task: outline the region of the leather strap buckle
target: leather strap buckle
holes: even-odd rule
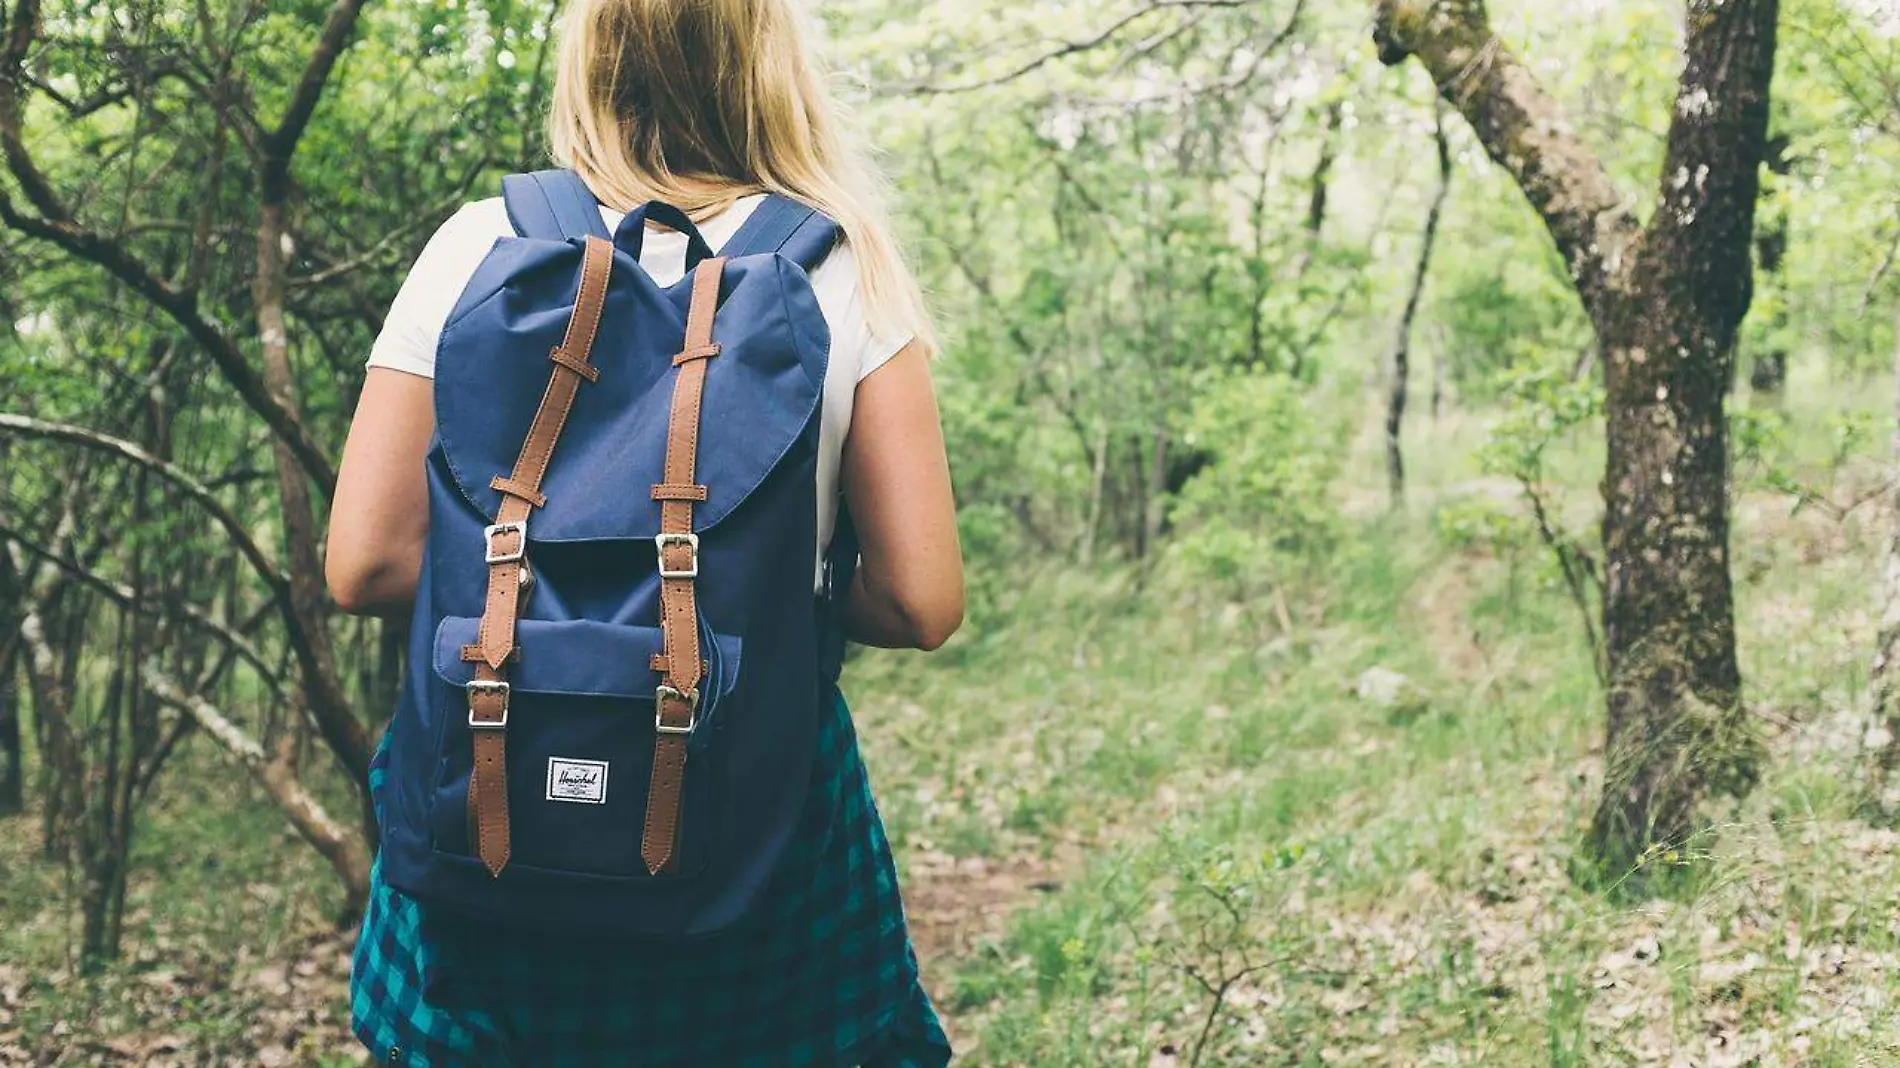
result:
[[[525,559],[528,537],[527,520],[490,525],[484,528],[485,562],[490,565],[516,563]],[[497,549],[496,538],[514,534],[518,539],[518,547],[511,551]]]
[[[691,735],[696,725],[700,694],[699,689],[695,688],[683,692],[671,686],[663,684],[656,688],[655,730],[657,734],[679,736]],[[664,702],[669,699],[685,703],[689,711],[689,722],[683,726],[670,726],[663,722]]]
[[[661,533],[654,538],[658,555],[659,576],[663,579],[696,579],[699,574],[699,536],[692,533]],[[691,563],[686,569],[669,569],[666,557],[667,549],[677,546],[686,546],[691,552]]]
[[[470,700],[470,709],[468,717],[468,726],[474,730],[504,730],[508,727],[511,686],[507,681],[474,679],[467,683],[465,688]],[[501,700],[501,715],[499,720],[490,720],[478,719],[473,703],[477,694],[498,695]]]

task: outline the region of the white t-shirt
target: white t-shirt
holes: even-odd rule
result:
[[[499,197],[468,203],[436,231],[406,277],[372,349],[368,364],[433,379],[437,346],[446,321],[476,269],[497,239],[515,235]],[[872,332],[862,305],[857,260],[848,243],[842,243],[810,275],[813,290],[831,331],[831,349],[825,381],[817,476],[819,553],[821,562],[835,519],[842,447],[849,428],[857,384],[900,352],[911,340],[882,338]],[[649,230],[643,240],[640,264],[659,285],[669,286],[684,278],[687,238],[670,230]],[[753,195],[697,225],[709,245],[718,250],[738,229],[765,198]],[[601,212],[609,233],[619,224],[622,215],[603,206]]]

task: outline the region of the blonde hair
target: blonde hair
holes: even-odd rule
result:
[[[889,338],[911,337],[933,352],[936,336],[921,290],[902,257],[884,201],[881,177],[844,123],[808,44],[807,18],[793,0],[570,0],[564,14],[550,122],[551,145],[557,161],[574,169],[607,205],[621,211],[657,198],[700,218],[750,193],[775,192],[819,208],[841,224],[860,266],[862,298],[873,333]]]

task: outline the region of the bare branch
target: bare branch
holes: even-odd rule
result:
[[[901,87],[898,91],[922,95],[944,95],[966,93],[1000,86],[1019,79],[1059,60],[1094,50],[1114,41],[1124,30],[1153,14],[1169,10],[1201,10],[1250,6],[1256,0],[1147,0],[1143,5],[1124,14],[1088,37],[1067,42],[1037,55],[998,75],[973,81],[945,85],[922,83]],[[1306,0],[1298,0],[1291,22],[1297,25]]]
[[[120,242],[81,225],[33,160],[24,139],[24,58],[38,32],[38,0],[18,0],[9,16],[5,37],[0,39],[0,153],[32,210],[25,210],[4,190],[0,188],[0,222],[30,237],[52,244],[76,257],[99,266],[163,312],[202,347],[241,399],[282,439],[327,499],[334,494],[335,472],[324,450],[320,448],[294,413],[276,399],[235,342],[199,309],[196,292],[175,288],[139,260]]]
[[[123,609],[164,617],[174,615],[181,616],[212,633],[255,669],[262,681],[281,697],[282,693],[277,677],[277,672],[248,639],[225,623],[196,606],[185,602],[172,603],[141,596],[129,586],[105,576],[51,548],[37,543],[19,531],[0,522],[0,539],[11,541],[27,553],[99,593]]]
[[[311,54],[290,103],[277,127],[262,138],[259,145],[263,163],[261,170],[265,185],[264,194],[267,200],[273,197],[272,185],[287,182],[290,161],[322,96],[327,80],[351,38],[365,0],[336,0],[325,20],[316,48]]]
[[[0,412],[0,430],[37,438],[61,441],[116,456],[151,471],[181,489],[211,516],[230,538],[239,552],[269,586],[287,596],[289,579],[250,536],[242,521],[233,513],[205,486],[189,473],[126,440],[78,426],[46,421],[27,416]]]
[[[1567,121],[1558,105],[1491,28],[1484,0],[1376,0],[1374,34],[1382,62],[1394,66],[1414,55],[1431,75],[1440,95],[1464,116],[1493,160],[1511,174],[1559,246],[1588,310],[1597,319],[1625,284],[1633,245],[1641,238],[1637,218],[1602,164]]]
[[[146,664],[145,681],[148,690],[163,703],[185,713],[232,758],[238,762],[277,803],[301,837],[326,858],[355,901],[360,902],[367,893],[369,878],[367,851],[359,834],[330,816],[319,801],[303,785],[291,763],[288,745],[271,757],[257,741],[200,695],[187,693],[155,661]]]

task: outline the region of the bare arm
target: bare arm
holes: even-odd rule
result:
[[[944,644],[960,625],[964,610],[964,583],[951,482],[936,402],[925,357],[912,345],[859,384],[843,458],[843,487],[862,546],[862,560],[845,606],[845,624],[852,639],[881,647],[933,650]]]
[[[330,519],[326,577],[333,598],[347,613],[393,615],[407,610],[417,591],[428,521],[425,456],[433,429],[432,384],[429,379],[377,366],[369,370],[344,453]]]

